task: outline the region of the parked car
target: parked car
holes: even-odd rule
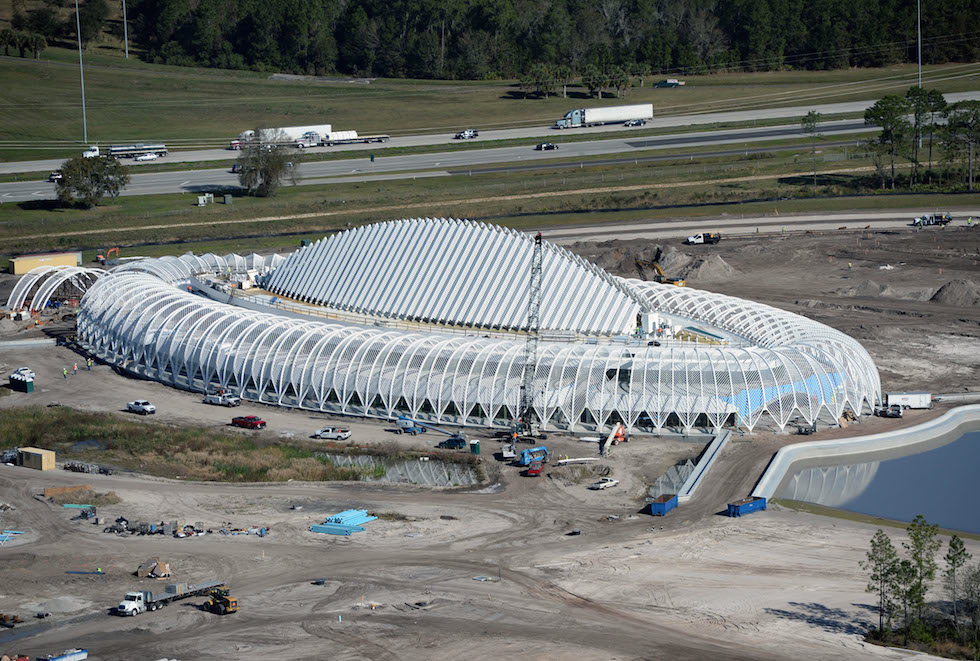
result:
[[[36,378],[36,375],[34,371],[27,367],[21,367],[11,372],[11,376],[16,376],[28,380],[32,380]]]
[[[646,120],[642,119],[632,119],[624,122],[624,127],[630,127],[643,126],[646,124]]]
[[[63,174],[59,171],[54,171],[49,174],[48,182],[57,182],[63,179]]]
[[[225,393],[213,393],[205,395],[202,403],[230,407],[235,407],[240,405],[241,401],[237,396]]]
[[[604,490],[613,487],[617,486],[620,481],[612,478],[604,477],[587,487],[592,490]]]
[[[134,160],[139,162],[156,160],[160,157],[155,153],[145,153],[147,154],[142,154],[135,157]]]
[[[334,427],[325,427],[313,433],[313,437],[318,439],[337,440],[348,440],[352,435],[350,430],[346,428]]]
[[[142,415],[155,414],[156,410],[156,407],[146,400],[137,400],[127,403],[127,411]]]
[[[901,405],[897,404],[894,404],[890,406],[884,407],[878,410],[878,414],[880,417],[893,418],[903,418],[903,409]]]
[[[552,150],[556,150],[560,147],[556,144],[548,142],[543,143],[536,144],[535,150],[543,151]]]
[[[233,426],[249,429],[264,429],[267,423],[259,417],[254,415],[247,416],[240,416],[232,419],[231,424]]]

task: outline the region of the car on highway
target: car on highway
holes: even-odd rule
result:
[[[232,426],[250,429],[264,429],[267,423],[259,417],[254,415],[247,416],[241,416],[233,418],[231,422]]]
[[[617,486],[620,481],[612,478],[604,477],[587,487],[592,490],[603,490]]]
[[[331,440],[346,440],[351,438],[351,432],[348,428],[332,427],[325,427],[313,433],[313,438]]]
[[[155,153],[145,153],[135,157],[134,160],[139,162],[156,160],[160,157]]]
[[[479,133],[476,129],[466,129],[455,134],[454,139],[472,139],[478,137]]]
[[[556,144],[548,142],[543,143],[536,144],[535,150],[543,151],[552,150],[556,150],[560,147]]]
[[[147,400],[136,400],[127,403],[127,411],[142,415],[155,414],[156,412],[156,407]]]
[[[59,171],[54,171],[49,174],[48,181],[55,183],[63,179],[63,174]]]
[[[13,371],[10,376],[15,377],[22,379],[28,380],[32,380],[36,378],[35,372],[27,367],[20,367]]]
[[[236,162],[236,163],[232,164],[231,171],[233,173],[239,173],[241,170],[241,164]]]
[[[624,127],[630,127],[643,126],[646,124],[646,120],[642,119],[632,119],[624,122]]]

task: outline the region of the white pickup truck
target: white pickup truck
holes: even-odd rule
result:
[[[594,490],[604,490],[613,487],[617,486],[620,481],[612,478],[604,477],[596,482],[589,486],[589,489]]]
[[[348,440],[352,435],[349,429],[337,427],[324,427],[313,434],[313,437],[318,439],[337,440]]]
[[[223,393],[209,393],[203,399],[203,403],[208,404],[229,407],[234,407],[239,406],[241,402],[240,398],[234,395]]]
[[[715,244],[719,243],[721,239],[721,235],[717,233],[701,233],[686,237],[685,243],[689,245],[708,244]]]
[[[127,411],[142,415],[155,414],[156,410],[156,407],[146,400],[137,400],[127,403]]]

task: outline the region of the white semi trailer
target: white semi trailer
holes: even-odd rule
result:
[[[554,127],[560,129],[594,126],[612,123],[621,123],[631,120],[648,120],[653,118],[653,104],[638,104],[632,105],[607,107],[603,108],[579,109],[568,111],[564,117],[556,121]]]
[[[258,139],[264,142],[272,142],[295,143],[309,133],[314,133],[322,135],[330,133],[333,125],[327,124],[317,125],[271,128],[263,128],[258,130]],[[238,139],[230,141],[230,149],[241,149],[243,144],[256,139],[256,130],[246,130],[241,133]]]

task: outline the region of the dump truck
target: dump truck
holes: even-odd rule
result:
[[[577,109],[569,111],[560,119],[556,121],[554,128],[562,129],[582,127],[599,126],[609,123],[620,123],[637,119],[648,120],[653,118],[653,104],[639,104],[637,105],[616,106],[601,108]]]
[[[148,611],[155,611],[171,603],[191,597],[209,594],[212,589],[225,585],[222,581],[211,581],[200,584],[188,584],[184,583],[166,584],[164,593],[156,593],[149,591],[133,591],[126,594],[123,600],[114,610],[115,614],[133,616]]]
[[[239,608],[238,599],[230,595],[230,591],[228,587],[221,586],[210,590],[208,600],[200,607],[204,610],[219,615],[223,615],[238,612]]]

